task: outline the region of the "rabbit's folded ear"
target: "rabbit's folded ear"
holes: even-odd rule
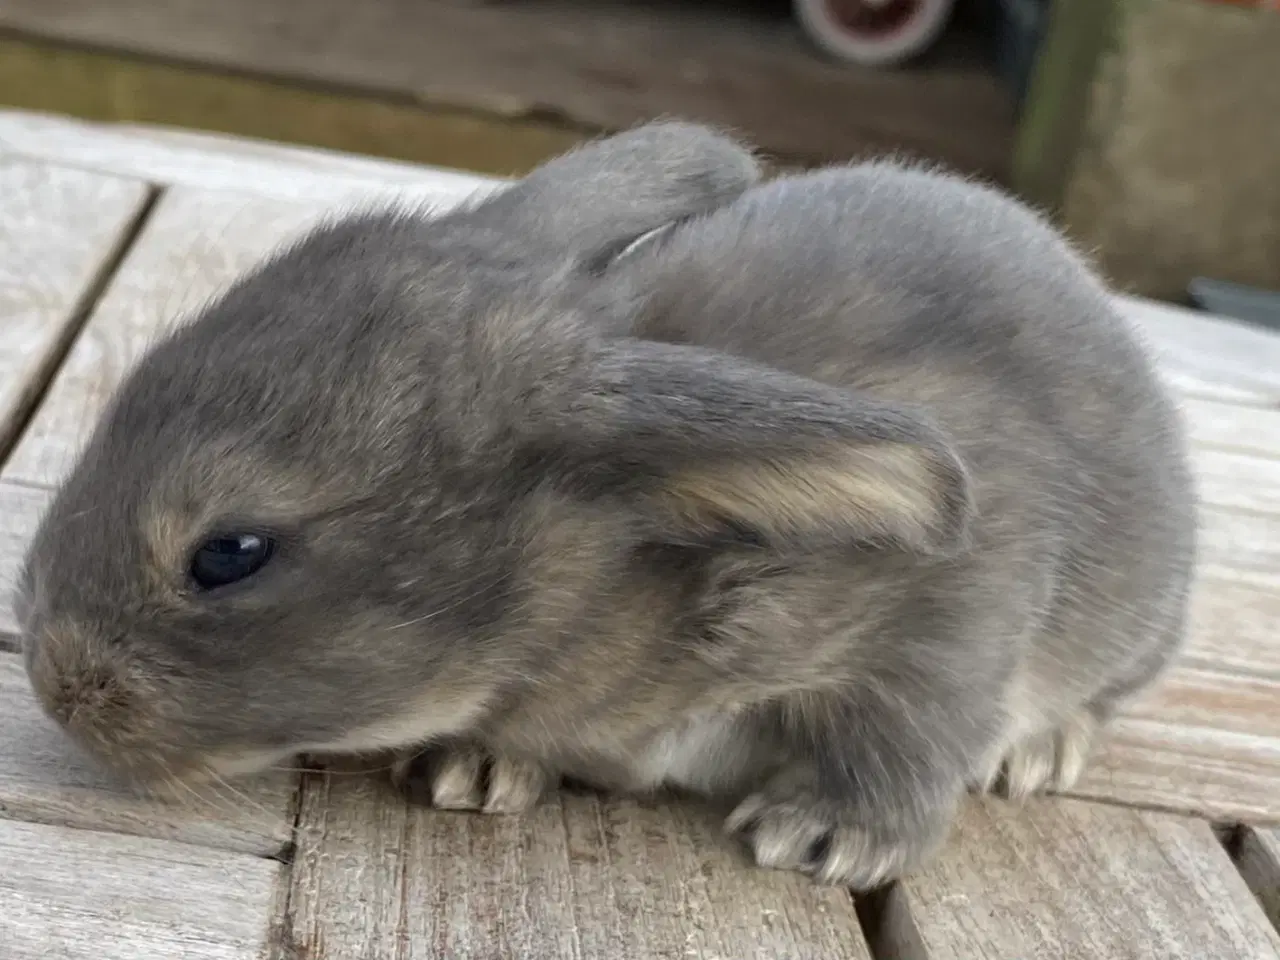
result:
[[[545,163],[510,188],[488,199],[471,215],[480,222],[491,223],[532,251],[545,250],[591,262],[605,259],[645,233],[725,204],[759,181],[762,171],[750,150],[708,127],[682,122],[654,122],[581,146]]]
[[[973,507],[967,471],[945,435],[921,415],[817,382],[699,348],[633,340],[611,341],[597,365],[592,382],[565,419],[564,432],[591,465],[594,482],[637,500],[657,539],[688,543],[738,538],[779,548],[811,549],[859,543],[892,546],[924,553],[947,553],[963,545]]]

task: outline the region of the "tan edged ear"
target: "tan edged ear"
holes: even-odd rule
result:
[[[610,457],[644,478],[630,483],[658,537],[682,543],[736,537],[781,548],[826,548],[847,544],[876,544],[923,552],[947,552],[962,545],[973,509],[968,473],[946,436],[922,415],[854,393],[699,348],[623,340],[612,346],[591,405],[595,415],[575,427],[597,449],[595,457]]]
[[[655,506],[669,513],[674,526],[705,536],[717,536],[728,528],[750,531],[772,543],[893,542],[910,550],[930,552],[952,545],[962,536],[968,510],[964,476],[955,467],[939,462],[931,451],[902,442],[873,441],[858,445],[834,445],[784,457],[766,457],[679,471],[664,479],[653,494]]]

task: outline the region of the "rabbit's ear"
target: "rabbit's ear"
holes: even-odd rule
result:
[[[780,548],[812,549],[851,544],[877,544],[926,553],[948,553],[963,544],[973,507],[966,469],[946,436],[921,415],[799,377],[699,348],[633,340],[611,341],[596,363],[591,383],[565,415],[561,434],[590,467],[591,482],[613,493],[638,500],[641,515],[654,524],[653,536],[667,541],[693,543],[736,538]]]
[[[655,122],[578,147],[542,165],[510,188],[489,198],[471,214],[480,223],[491,224],[535,253],[540,250],[592,263],[605,260],[643,234],[727,203],[760,180],[761,170],[750,150],[710,128],[683,122]]]

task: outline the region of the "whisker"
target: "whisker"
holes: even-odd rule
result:
[[[477,589],[427,614],[393,625],[390,629],[396,630],[426,622],[445,614],[497,587],[509,579],[510,574],[506,574],[494,581],[484,584]]]
[[[174,791],[174,800],[180,794],[195,800],[197,805],[196,809],[209,806],[209,801],[195,790],[192,786],[184,781],[165,766],[163,770],[165,783]]]
[[[210,813],[234,822],[243,819],[244,811],[234,799],[249,800],[244,797],[230,798],[217,791],[214,784],[206,781],[203,785],[207,790],[199,790],[190,783],[177,776],[166,766],[165,771],[166,781],[171,788],[194,801],[194,805],[184,804],[182,808],[193,813]],[[264,813],[271,817],[270,811],[249,799],[251,805],[259,807]],[[213,774],[213,771],[203,768],[202,773]]]
[[[229,782],[215,770],[207,767],[205,771],[212,779],[212,784],[217,785],[229,793],[233,799],[238,800],[259,812],[269,819],[274,819],[277,814],[260,801],[256,800],[247,793]]]
[[[392,761],[387,763],[371,767],[365,767],[355,770],[347,770],[311,767],[282,765],[272,765],[268,769],[275,772],[296,773],[302,774],[309,773],[316,773],[331,776],[366,776],[390,771],[396,763]]]

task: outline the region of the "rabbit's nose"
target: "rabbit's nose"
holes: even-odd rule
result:
[[[32,686],[45,711],[66,729],[96,725],[96,716],[105,710],[114,710],[124,705],[127,698],[117,670],[104,658],[93,653],[91,640],[78,628],[66,623],[46,622],[39,618],[30,618],[24,636],[25,663]]]
[[[43,710],[78,744],[113,767],[138,765],[156,741],[156,731],[147,711],[139,709],[141,693],[127,666],[116,654],[116,648],[68,623],[45,623],[33,621],[24,639],[25,664],[32,688]]]

